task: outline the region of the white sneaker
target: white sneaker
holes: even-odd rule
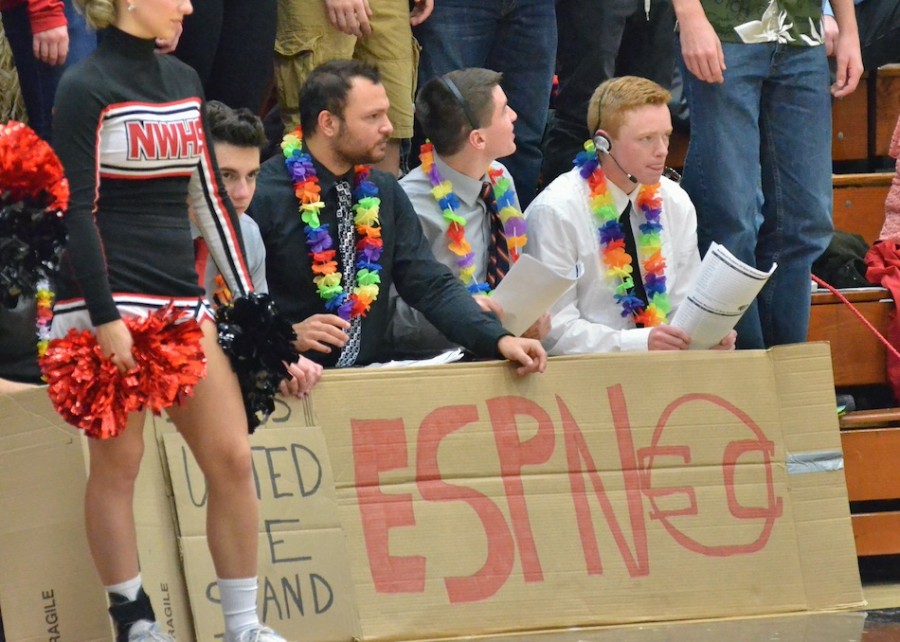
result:
[[[174,638],[163,632],[160,628],[157,622],[153,622],[146,620],[140,620],[131,626],[128,637],[128,642],[175,642]]]
[[[230,637],[226,636],[226,642],[286,642],[283,637],[270,628],[262,625],[258,625],[244,631],[236,637]]]

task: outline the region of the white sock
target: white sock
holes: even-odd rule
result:
[[[139,573],[136,577],[121,583],[103,587],[107,592],[123,596],[129,601],[134,601],[137,599],[142,583],[141,575]]]
[[[226,639],[234,639],[242,632],[252,627],[260,625],[256,603],[258,588],[258,581],[257,577],[242,579],[217,579],[221,600],[221,605],[225,619]]]

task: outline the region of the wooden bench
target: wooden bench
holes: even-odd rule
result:
[[[900,407],[848,412],[840,421],[846,476],[857,552],[860,557],[900,553],[900,413]],[[813,294],[808,339],[830,341],[835,385],[839,389],[887,386],[886,348],[837,297],[825,290]],[[834,175],[834,222],[835,228],[861,235],[870,245],[878,238],[884,218],[884,202],[894,174],[889,173]],[[885,335],[894,305],[887,290],[873,287],[841,291],[872,325]]]
[[[874,152],[876,156],[887,157],[891,138],[900,114],[900,64],[890,64],[878,68],[876,75],[874,122]]]
[[[868,74],[864,74],[856,90],[848,96],[834,99],[832,106],[832,161],[869,161],[869,107]]]
[[[860,235],[870,246],[878,239],[884,221],[884,205],[894,174],[885,172],[859,174],[833,174],[833,222],[836,229]]]
[[[900,407],[849,412],[840,419],[841,435],[847,484],[857,551],[859,557],[900,553],[900,426]],[[831,343],[835,387],[882,386],[887,384],[884,346],[837,297],[828,292],[817,292],[813,296],[809,334],[809,340],[825,340]],[[885,334],[894,305],[887,290],[880,288],[861,288],[842,292],[879,331]]]

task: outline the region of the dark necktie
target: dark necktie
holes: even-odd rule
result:
[[[624,234],[625,250],[632,259],[632,275],[634,286],[634,295],[641,299],[647,306],[647,295],[643,282],[640,267],[639,255],[635,237],[632,228],[630,217],[632,210],[632,204],[630,199],[626,208],[620,217],[619,222]],[[636,324],[641,328],[644,324]]]
[[[487,283],[492,290],[499,284],[509,269],[509,260],[507,240],[494,195],[492,183],[488,181],[483,183],[480,198],[484,201],[490,221],[490,242],[487,253],[488,257],[486,276]]]

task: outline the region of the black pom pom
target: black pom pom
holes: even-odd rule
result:
[[[58,269],[66,240],[65,227],[60,213],[53,213],[41,208],[20,201],[0,204],[0,304],[12,307],[16,305],[19,296],[35,297],[38,283],[43,279],[52,279]]]
[[[238,298],[230,306],[221,306],[217,313],[218,336],[220,344],[230,359],[239,381],[246,409],[250,434],[274,412],[274,398],[281,381],[288,376],[284,363],[293,363],[300,357],[293,347],[295,334],[290,323],[279,314],[274,302],[268,294],[254,293]]]

